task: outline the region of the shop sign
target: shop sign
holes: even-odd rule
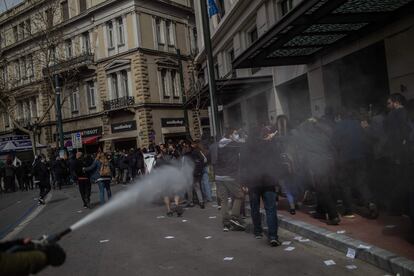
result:
[[[111,131],[112,133],[116,133],[128,131],[135,130],[137,129],[136,121],[134,120],[132,121],[123,122],[121,123],[111,124]]]
[[[77,130],[66,132],[64,132],[64,140],[71,140],[72,138],[72,134],[79,133],[82,138],[90,137],[94,136],[98,136],[102,135],[102,127],[96,127],[94,128],[90,128],[81,130]],[[55,132],[54,136],[55,142],[57,139],[57,135]]]
[[[181,127],[185,126],[184,118],[163,118],[162,117],[161,122],[162,127]]]
[[[11,141],[25,140],[30,139],[29,135],[7,135],[9,136],[4,136],[0,137],[0,142]]]

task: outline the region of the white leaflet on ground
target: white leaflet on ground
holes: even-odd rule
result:
[[[222,260],[225,261],[231,261],[235,258],[233,257],[226,257]]]
[[[307,239],[300,239],[299,242],[308,242],[311,240]]]
[[[335,265],[337,264],[332,260],[325,260],[324,262],[326,266],[330,266]]]
[[[187,222],[187,220],[183,219],[182,222]]]
[[[295,235],[294,240],[300,240],[304,238],[301,236],[296,236]]]
[[[217,208],[219,206],[216,204],[211,205],[213,208]]]
[[[17,204],[20,204],[21,202],[22,201],[17,201]]]
[[[352,248],[348,248],[347,252],[346,257],[354,259],[356,255],[356,250]]]
[[[162,219],[166,217],[164,216],[158,216],[155,218],[160,219]]]
[[[203,238],[207,239],[211,239],[213,237],[211,236],[207,236]]]
[[[283,244],[281,245],[285,245],[286,246],[291,244],[291,241],[285,241],[281,243]]]
[[[166,236],[165,239],[174,239],[176,237],[172,236]]]
[[[350,270],[354,270],[358,268],[357,267],[356,265],[346,265],[346,268]]]
[[[344,230],[340,230],[335,233],[339,234],[344,234],[347,232]]]
[[[82,213],[82,210],[78,210],[77,213]]]
[[[103,240],[98,241],[101,243],[105,243],[110,241],[107,239]]]
[[[394,225],[386,225],[385,228],[392,229],[398,226]]]
[[[288,251],[292,251],[296,248],[294,247],[288,246],[290,247],[287,247],[283,250]]]
[[[361,249],[366,249],[367,250],[371,249],[371,246],[368,246],[366,245],[361,244],[357,247]]]
[[[215,216],[210,216],[209,219],[215,219],[217,217]]]

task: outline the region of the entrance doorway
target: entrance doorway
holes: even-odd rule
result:
[[[113,142],[114,144],[114,148],[116,151],[120,151],[125,150],[127,151],[134,147],[134,150],[137,146],[137,140],[135,139],[131,139],[127,140],[117,140]]]

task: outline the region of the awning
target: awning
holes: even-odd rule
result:
[[[32,150],[32,143],[30,139],[26,139],[22,140],[6,141],[0,142],[0,153],[4,153],[18,151],[28,151]],[[39,143],[36,143],[36,147],[39,149],[40,148],[46,148],[46,146]]]
[[[256,77],[238,78],[216,80],[216,89],[218,101],[218,104],[226,104],[245,94],[248,91],[253,91],[253,89],[259,85],[272,85],[272,76],[260,76]],[[209,88],[207,83],[199,92],[195,93],[189,97],[186,103],[187,107],[188,106],[194,105],[198,100],[202,102],[201,107],[202,107],[209,102]]]
[[[317,55],[330,49],[361,37],[405,15],[414,13],[414,0],[302,0],[297,6],[283,17],[253,44],[233,61],[233,68],[249,68],[284,65],[305,64],[310,62]]]
[[[118,133],[106,135],[101,138],[100,141],[107,141],[123,139],[136,138],[138,137],[138,135],[137,131],[130,131],[126,132]]]
[[[98,143],[100,136],[90,136],[92,137],[87,137],[82,139],[82,144],[87,145],[95,144]]]

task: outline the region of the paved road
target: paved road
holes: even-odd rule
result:
[[[164,275],[300,275],[383,275],[387,273],[358,260],[352,260],[333,250],[311,241],[302,243],[294,240],[295,234],[280,230],[281,241],[292,241],[293,251],[285,251],[287,246],[272,248],[267,245],[266,240],[255,240],[253,235],[242,232],[223,233],[219,223],[218,210],[210,206],[206,209],[192,208],[186,211],[183,218],[156,218],[165,215],[163,207],[155,205],[143,207],[134,206],[103,218],[68,235],[61,242],[67,253],[67,260],[63,267],[49,268],[38,275]],[[44,233],[53,233],[68,227],[91,211],[82,209],[80,197],[74,188],[54,192],[52,199],[45,208],[19,235],[37,237]],[[324,263],[325,260],[334,260],[336,265],[327,267]],[[345,265],[356,264],[357,270],[348,270]],[[96,202],[98,197],[95,185],[92,199]],[[114,190],[126,189],[121,186],[115,186]],[[224,261],[224,257],[233,257],[231,261]],[[165,239],[171,235],[173,239]]]

